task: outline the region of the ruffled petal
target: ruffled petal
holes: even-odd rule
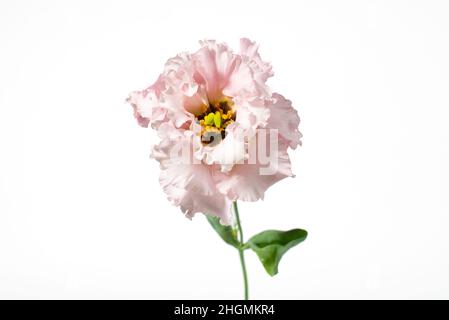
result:
[[[170,185],[166,185],[163,189],[169,199],[174,205],[179,206],[182,212],[190,219],[197,213],[201,213],[215,216],[220,218],[220,222],[225,225],[229,225],[232,224],[232,213],[231,211],[232,201],[224,195],[217,192],[216,194],[208,196],[201,194],[196,194],[190,191]]]
[[[220,180],[217,185],[218,189],[232,200],[255,201],[263,199],[265,191],[273,184],[287,177],[292,177],[291,165],[287,150],[288,146],[285,143],[279,142],[277,148],[264,154],[264,159],[260,158],[259,148],[256,144],[263,140],[267,145],[270,140],[268,131],[260,130],[254,139],[250,142],[255,151],[245,164],[235,164],[232,169],[226,176],[222,175]],[[263,148],[269,151],[270,148]]]
[[[206,111],[209,104],[205,87],[203,86],[199,86],[197,92],[195,92],[192,96],[184,95],[183,100],[184,98],[184,109],[190,113],[196,116],[202,114]]]
[[[242,56],[247,57],[250,62],[253,66],[255,71],[257,71],[259,78],[264,82],[270,77],[274,75],[271,64],[262,60],[258,52],[259,45],[256,43],[246,38],[242,38],[240,41],[240,50],[239,52]]]
[[[292,149],[294,149],[299,145],[301,145],[301,139],[302,135],[299,131],[298,128],[300,121],[297,111],[292,107],[291,101],[286,99],[281,95],[274,92],[272,101],[269,104],[270,115],[267,127],[270,128],[277,129],[281,138],[285,140]]]
[[[236,116],[236,122],[240,127],[241,129],[246,130],[250,129],[254,130],[257,128],[265,127],[267,125],[270,114],[270,109],[266,105],[266,99],[255,99],[251,100],[241,99],[240,97],[236,97],[234,100],[238,108]]]
[[[194,117],[189,111],[184,108],[184,97],[191,98],[198,92],[199,86],[194,79],[193,75],[194,71],[191,56],[187,54],[181,54],[173,58],[169,59],[165,65],[164,71],[153,85],[144,90],[132,92],[127,100],[133,107],[139,124],[146,127],[150,124],[153,128],[157,129],[162,122],[173,122],[177,127],[181,127],[187,122],[191,121]]]
[[[163,88],[163,84],[160,77],[153,85],[144,90],[140,91],[135,91],[130,93],[127,101],[133,108],[135,117],[139,125],[147,128],[150,123],[155,124],[160,123],[164,119],[166,114],[164,110],[160,107],[159,100],[160,95]]]
[[[230,171],[234,165],[240,163],[244,163],[245,158],[247,157],[245,145],[245,132],[241,130],[235,123],[230,125],[226,129],[227,135],[219,144],[213,147],[204,147],[202,151],[205,155],[204,160],[206,164],[216,164],[220,165],[221,171],[226,172]]]
[[[197,80],[205,84],[206,86],[209,102],[214,103],[222,98],[222,90],[227,84],[230,76],[234,70],[238,56],[234,54],[226,44],[219,44],[212,40],[207,40],[203,41],[199,41],[202,47],[193,55],[196,63]]]
[[[274,75],[271,64],[262,60],[258,52],[258,45],[246,38],[242,38],[240,41],[240,54],[244,59],[252,71],[254,80],[258,87],[259,93],[268,96],[270,95],[270,91],[269,87],[265,84],[268,78]]]
[[[188,217],[192,217],[196,212],[202,212],[220,217],[222,223],[227,224],[231,221],[230,207],[231,205],[229,198],[219,192],[216,186],[216,176],[214,172],[219,170],[219,166],[207,165],[201,162],[196,162],[192,155],[195,146],[194,141],[195,137],[192,136],[190,131],[177,129],[174,125],[170,123],[162,124],[159,130],[159,135],[163,138],[160,143],[153,148],[151,157],[159,161],[161,169],[160,178],[160,182],[169,199],[176,205],[180,206],[182,210]]]

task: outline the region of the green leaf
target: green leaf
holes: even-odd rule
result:
[[[206,217],[209,222],[214,229],[223,240],[228,244],[237,248],[239,248],[240,245],[238,240],[237,239],[237,232],[233,230],[233,228],[229,226],[222,225],[219,220],[221,220],[219,218],[214,216],[208,215],[206,215]]]
[[[270,276],[275,276],[278,272],[278,265],[284,253],[288,251],[288,250],[306,239],[307,235],[307,231],[300,229],[293,229],[288,231],[268,230],[262,232],[249,239],[243,248],[250,248],[257,254],[265,269]]]

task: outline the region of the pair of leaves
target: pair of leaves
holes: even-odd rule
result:
[[[218,218],[207,215],[208,221],[223,240],[230,245],[240,250],[252,249],[256,253],[263,265],[265,269],[270,276],[275,276],[278,272],[278,266],[283,255],[291,248],[305,240],[307,236],[307,231],[300,229],[294,229],[287,231],[271,230],[267,230],[257,234],[249,239],[245,244],[240,244],[237,238],[237,232],[232,227],[221,225]]]

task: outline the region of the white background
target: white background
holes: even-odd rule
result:
[[[240,204],[246,237],[267,228],[285,229],[299,227],[309,230],[309,239],[285,255],[278,275],[270,279],[252,252],[247,252],[251,297],[263,299],[356,298],[449,298],[449,2],[443,1],[155,1],[0,1],[0,298],[242,298],[242,285],[238,254],[219,239],[201,215],[190,221],[167,201],[158,183],[158,163],[148,158],[151,145],[158,141],[154,132],[137,127],[125,99],[129,91],[145,88],[155,80],[167,58],[185,50],[196,50],[200,39],[210,38],[225,42],[237,49],[240,36],[259,41],[262,58],[272,62],[276,74],[269,84],[293,101],[300,114],[303,147],[291,154],[297,178],[285,180],[268,190],[265,202]]]

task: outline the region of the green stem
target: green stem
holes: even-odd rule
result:
[[[243,276],[244,284],[244,299],[248,301],[248,280],[246,268],[244,255],[244,251],[242,248],[244,244],[243,235],[243,233],[239,216],[238,208],[236,200],[235,202],[234,200],[233,205],[234,211],[236,219],[239,236],[239,238],[240,246],[238,250],[240,259]]]

